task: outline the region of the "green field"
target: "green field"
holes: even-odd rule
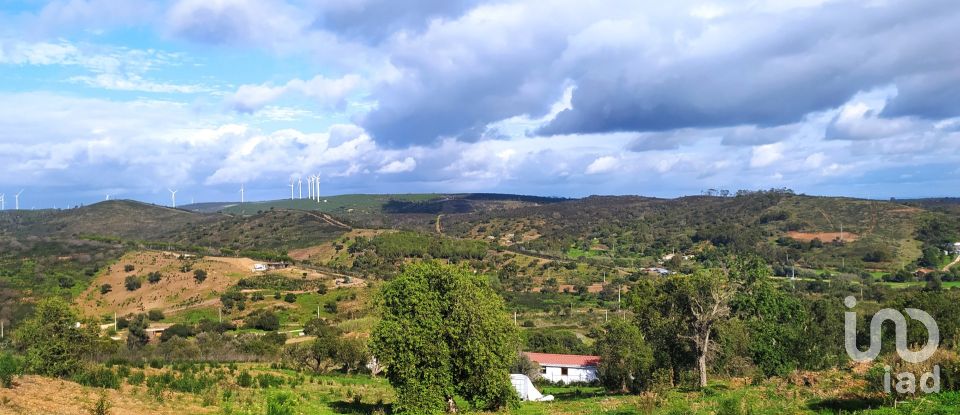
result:
[[[382,212],[381,208],[383,204],[392,200],[401,200],[414,202],[430,200],[444,195],[431,193],[427,194],[356,194],[321,196],[321,202],[304,199],[284,199],[278,200],[230,204],[224,204],[222,211],[226,213],[241,214],[251,214],[272,209],[289,209],[318,211],[328,213],[346,213],[352,209],[354,213],[378,214]]]

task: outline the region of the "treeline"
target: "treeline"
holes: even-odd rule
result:
[[[455,260],[470,259],[482,259],[487,255],[488,246],[485,242],[476,240],[463,240],[434,236],[412,232],[402,231],[403,232],[386,233],[378,235],[370,239],[363,237],[357,237],[347,250],[352,253],[361,253],[365,251],[372,250],[379,256],[392,261],[404,258],[439,258]]]

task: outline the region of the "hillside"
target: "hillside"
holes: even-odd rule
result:
[[[616,197],[598,196],[533,207],[446,215],[442,219],[445,232],[462,237],[496,240],[504,245],[558,257],[586,255],[620,260],[653,260],[675,251],[692,252],[704,243],[736,250],[756,252],[772,263],[786,262],[787,256],[800,259],[803,266],[815,269],[845,266],[875,269],[898,269],[921,257],[922,243],[916,239],[918,228],[928,219],[952,221],[956,218],[942,212],[929,212],[917,207],[891,202],[844,198],[807,196],[775,192],[763,192],[735,197],[715,197],[697,196],[674,199],[660,199],[628,196]],[[883,261],[869,262],[863,258],[876,250],[884,253]]]
[[[97,235],[128,239],[151,240],[163,239],[180,229],[214,221],[218,218],[212,215],[200,215],[188,211],[126,200],[115,200],[102,202],[73,209],[5,212],[0,218],[0,227],[3,231],[19,235],[66,236],[89,235]]]

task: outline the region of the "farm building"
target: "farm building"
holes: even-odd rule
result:
[[[531,360],[539,364],[541,368],[540,376],[552,382],[561,382],[567,384],[577,382],[590,382],[597,379],[597,366],[600,360],[599,356],[538,353],[526,352],[526,356]]]
[[[270,262],[266,263],[256,263],[253,268],[253,272],[261,272],[271,270],[283,269],[288,268],[289,264],[285,262]]]

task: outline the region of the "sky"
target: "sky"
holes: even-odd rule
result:
[[[62,207],[120,198],[170,204],[168,189],[177,189],[178,203],[239,200],[242,185],[248,200],[289,198],[291,180],[319,174],[322,194],[365,193],[490,192],[576,197],[598,194],[634,194],[664,197],[698,194],[706,189],[790,188],[802,193],[873,198],[960,196],[960,9],[953,0],[733,0],[729,1],[547,0],[6,0],[0,4],[0,188],[9,210],[21,189],[21,208]]]

